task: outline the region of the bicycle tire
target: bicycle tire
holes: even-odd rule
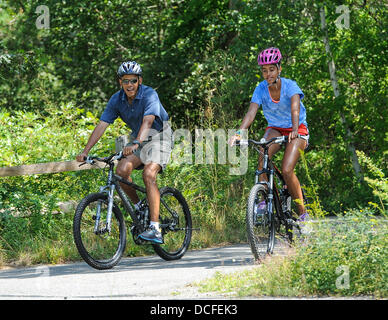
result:
[[[248,239],[252,252],[256,260],[262,260],[269,254],[273,253],[275,239],[275,235],[274,214],[269,215],[267,214],[255,216],[254,209],[257,204],[263,201],[266,203],[266,208],[268,208],[268,194],[264,185],[256,184],[251,189],[248,200],[246,215],[246,223]]]
[[[160,196],[161,200],[160,207],[160,224],[164,240],[164,244],[152,244],[154,251],[163,259],[167,261],[176,260],[180,259],[185,253],[190,245],[192,234],[192,219],[188,204],[179,190],[169,187],[164,187],[160,189]],[[172,215],[171,211],[173,211],[176,216]],[[170,210],[167,209],[166,205],[168,206]]]
[[[106,193],[93,193],[85,197],[77,206],[73,222],[73,233],[74,241],[80,255],[87,264],[96,269],[101,270],[113,268],[120,260],[126,247],[126,227],[122,212],[115,204],[111,210],[113,211],[111,222],[112,226],[111,232],[98,235],[94,234],[94,228],[95,220],[92,215],[96,212],[96,207],[100,202],[104,210],[109,198]],[[104,216],[102,216],[100,222],[102,225],[106,221]],[[111,249],[114,254],[109,254]],[[86,230],[83,229],[85,226]]]

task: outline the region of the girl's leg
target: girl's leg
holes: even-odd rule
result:
[[[280,132],[275,129],[271,128],[269,128],[265,133],[263,137],[267,140],[268,140],[272,138],[277,137],[282,135]],[[269,156],[270,160],[274,154],[280,150],[281,146],[278,144],[272,144],[269,148],[268,152]],[[262,148],[261,149],[262,153],[259,157],[258,170],[262,170],[263,164],[263,156],[264,152]],[[260,181],[268,181],[267,176],[266,174],[262,174],[259,178]]]
[[[300,156],[300,150],[304,150],[307,144],[306,140],[299,138],[295,138],[289,143],[287,143],[283,159],[282,166],[282,173],[288,188],[290,194],[292,199],[296,200],[298,210],[300,215],[301,214],[305,213],[305,209],[303,200],[303,196],[299,181],[297,177],[294,172],[294,169],[298,160]]]

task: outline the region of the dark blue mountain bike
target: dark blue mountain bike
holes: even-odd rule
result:
[[[263,166],[262,170],[256,170],[255,175],[255,183],[250,192],[247,205],[246,218],[247,233],[252,252],[256,260],[262,260],[266,256],[273,253],[276,238],[286,239],[290,244],[293,240],[294,233],[300,233],[299,225],[296,223],[297,217],[293,207],[293,202],[282,174],[269,158],[268,151],[269,147],[274,143],[282,145],[288,143],[288,136],[280,136],[268,140],[262,139],[259,141],[248,139],[236,143],[240,145],[250,145],[258,152],[263,161]],[[259,182],[259,178],[262,174],[266,174],[267,180]],[[302,189],[304,201],[307,204],[303,189]],[[257,147],[262,147],[263,151]]]
[[[87,195],[77,206],[73,222],[73,235],[76,246],[82,258],[92,267],[98,269],[108,269],[113,267],[120,261],[126,246],[126,224],[122,211],[129,213],[128,221],[135,244],[141,245],[147,243],[138,237],[148,226],[150,221],[147,197],[143,198],[139,210],[135,210],[134,206],[128,198],[119,183],[123,183],[132,187],[141,193],[147,193],[144,188],[126,180],[114,173],[115,162],[123,158],[122,152],[103,158],[91,156],[85,159],[85,163],[93,164],[97,161],[102,162],[109,166],[107,184],[100,188],[100,192]],[[174,260],[179,259],[184,255],[190,244],[192,233],[192,223],[191,214],[187,202],[179,190],[171,187],[162,187],[160,191],[160,211],[159,220],[164,240],[164,244],[152,244],[154,251],[162,258],[166,260]],[[117,191],[118,197],[114,196]]]

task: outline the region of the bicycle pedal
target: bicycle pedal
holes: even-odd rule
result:
[[[298,228],[299,227],[297,223],[292,219],[286,219],[287,223],[293,226]]]

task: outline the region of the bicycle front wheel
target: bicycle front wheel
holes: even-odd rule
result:
[[[79,204],[76,209],[73,224],[73,235],[76,246],[82,258],[92,267],[100,270],[113,268],[119,262],[125,249],[126,243],[126,229],[124,219],[122,213],[118,207],[113,204],[113,212],[111,220],[111,228],[110,233],[106,228],[106,221],[108,202],[108,196],[104,193],[94,193],[85,197]],[[97,212],[99,212],[100,218],[96,231],[96,227]]]
[[[264,185],[257,184],[252,187],[248,200],[246,216],[246,220],[248,239],[253,254],[256,260],[263,260],[267,254],[272,254],[274,246],[275,236],[275,228],[273,211],[270,215],[268,212],[268,194]]]
[[[192,233],[192,221],[190,211],[187,202],[179,190],[169,187],[160,188],[160,214],[159,219],[164,241],[164,244],[153,244],[154,251],[162,258],[167,261],[180,259],[186,252],[190,244]]]

